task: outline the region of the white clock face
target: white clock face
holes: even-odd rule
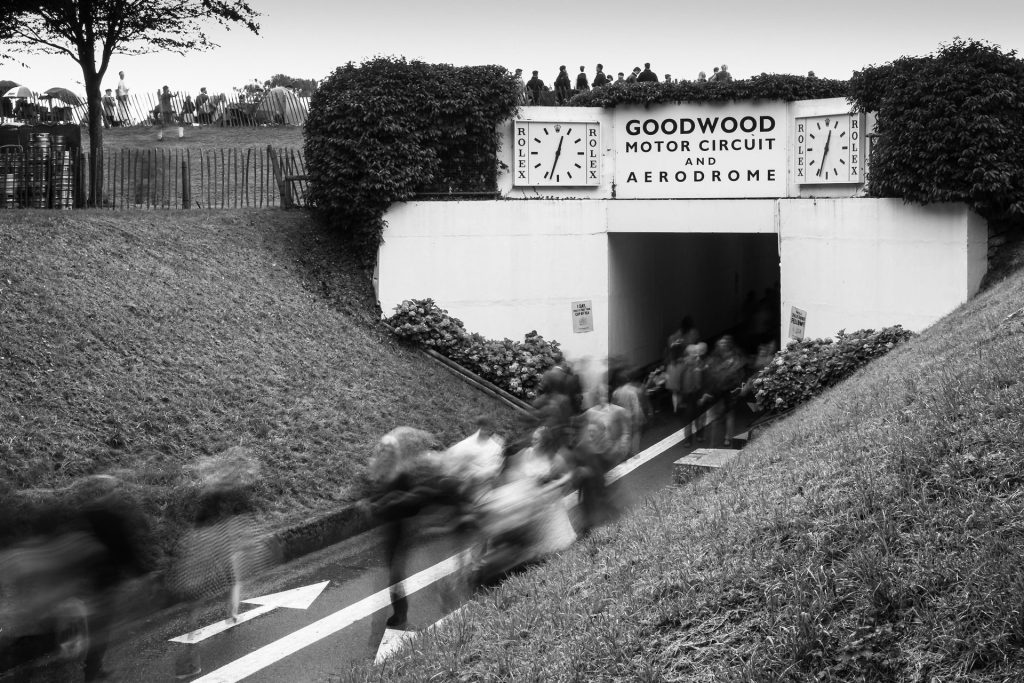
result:
[[[517,120],[513,122],[514,144],[515,155],[513,167],[515,186],[596,186],[600,184],[600,160],[601,156],[600,127],[598,122],[554,122]]]
[[[863,176],[861,143],[862,137],[862,118],[858,115],[846,113],[830,115],[800,118],[796,119],[796,179],[799,184],[861,183]]]

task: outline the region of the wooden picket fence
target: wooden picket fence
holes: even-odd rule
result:
[[[306,206],[307,182],[305,158],[302,149],[268,147],[213,149],[104,149],[104,173],[101,185],[103,199],[101,206],[114,209],[287,208]],[[60,158],[42,158],[35,149],[21,152],[7,150],[0,157],[0,208],[78,208],[87,205],[91,186],[88,153],[63,152]]]
[[[304,155],[301,149],[267,148],[244,148],[192,150],[187,148],[167,149],[108,149],[104,151],[103,205],[113,208],[160,208],[164,209],[191,208],[251,208],[304,206],[307,188]],[[83,155],[83,168],[88,168],[87,155]]]

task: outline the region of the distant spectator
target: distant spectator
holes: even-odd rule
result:
[[[641,69],[637,65],[633,70],[631,74],[626,78],[626,83],[632,83],[637,81],[640,73],[641,73]]]
[[[597,88],[606,85],[609,81],[608,77],[604,73],[602,64],[596,64],[596,73],[594,79],[592,83],[592,87]]]
[[[532,72],[532,78],[527,82],[526,86],[530,93],[532,98],[532,104],[539,104],[540,100],[540,93],[544,90],[545,86],[544,82],[539,78],[537,69]]]
[[[622,72],[618,72],[617,76],[616,83],[623,83],[627,82],[624,77],[624,73]]]
[[[713,73],[708,78],[708,82],[717,82],[719,79],[719,73],[720,69],[717,65],[713,69]]]
[[[670,74],[666,73],[664,77],[663,82],[668,83],[673,83],[672,78]]]
[[[520,105],[529,104],[529,92],[523,79],[521,67],[515,70],[515,76],[519,93],[518,100]]]
[[[195,123],[195,118],[196,106],[191,97],[191,95],[186,95],[185,99],[182,105],[182,110],[180,119],[182,124],[187,125],[191,125]]]
[[[817,78],[815,72],[812,70],[808,72],[807,77],[811,79],[813,79]]]
[[[577,76],[576,81],[576,91],[581,92],[588,91],[590,88],[587,75],[585,73],[585,67],[580,65],[580,72]]]
[[[658,76],[650,69],[650,63],[645,63],[643,71],[638,74],[636,78],[637,82],[658,82]]]
[[[126,83],[124,71],[119,71],[119,80],[115,92],[122,124],[130,123],[130,118],[128,104],[129,89]]]
[[[566,66],[563,65],[559,67],[559,73],[556,78],[554,83],[557,102],[559,104],[563,104],[567,101],[572,84],[568,75]]]
[[[708,79],[706,74],[704,71],[700,71],[698,75],[697,82],[701,82],[702,83],[707,82]]]
[[[213,111],[213,107],[206,87],[202,87],[200,93],[196,98],[194,103],[196,107],[198,122],[201,124],[210,124]]]
[[[111,128],[116,125],[115,120],[116,102],[111,88],[106,88],[102,100],[103,117],[104,123],[107,128]]]
[[[718,74],[718,81],[723,82],[729,82],[733,80],[732,76],[728,69],[727,65],[723,64]]]

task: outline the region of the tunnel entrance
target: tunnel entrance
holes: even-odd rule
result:
[[[775,233],[631,233],[609,233],[608,257],[609,261],[609,355],[635,367],[651,365],[663,359],[667,340],[685,315],[690,317],[709,346],[722,334],[732,334],[748,353],[755,354],[759,341],[772,340],[779,344],[780,320],[779,286],[780,268],[778,237]]]

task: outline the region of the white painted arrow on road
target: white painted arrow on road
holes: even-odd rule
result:
[[[260,605],[260,607],[240,614],[236,617],[219,621],[186,634],[170,639],[171,642],[178,642],[191,644],[199,642],[280,607],[295,609],[308,609],[328,584],[330,580],[319,583],[287,590],[259,597],[242,600],[243,603]]]

